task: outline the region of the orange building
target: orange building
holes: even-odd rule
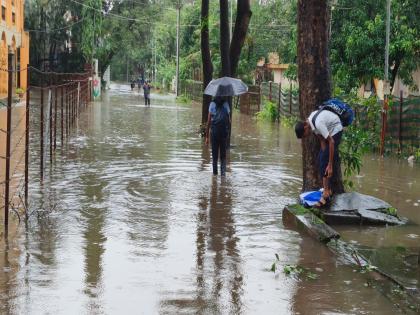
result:
[[[26,89],[27,85],[27,71],[18,71],[21,69],[25,69],[29,61],[29,33],[24,31],[24,0],[0,0],[1,6],[0,31],[1,36],[0,49],[0,96],[4,96],[7,95],[8,86],[7,73],[5,70],[8,69],[8,51],[13,52],[13,69],[18,70],[13,79],[13,85],[14,89],[19,88]]]

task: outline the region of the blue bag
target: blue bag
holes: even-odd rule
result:
[[[346,103],[338,99],[334,98],[328,100],[324,102],[322,106],[320,106],[319,111],[326,110],[330,111],[338,115],[340,119],[343,126],[344,127],[351,125],[354,119],[354,112],[352,108]]]
[[[301,204],[305,207],[311,207],[318,203],[320,200],[322,196],[322,191],[320,190],[318,191],[311,191],[302,193],[299,197],[300,201]]]
[[[212,129],[218,130],[219,131],[228,132],[229,124],[229,114],[226,109],[224,105],[224,103],[220,104],[216,104],[216,113],[213,115],[211,125],[212,123]]]

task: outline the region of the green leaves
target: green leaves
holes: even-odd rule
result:
[[[257,113],[256,116],[258,120],[263,121],[269,121],[273,122],[277,119],[278,115],[277,105],[273,102],[266,100],[265,101],[263,106],[263,110]]]
[[[331,64],[336,86],[340,86],[347,93],[374,78],[382,79],[384,75],[385,23],[386,12],[384,2],[372,0],[341,0],[340,5],[351,6],[353,10],[337,10],[333,11],[331,46]],[[419,1],[415,0],[400,1],[392,0],[391,28],[390,45],[389,75],[392,83],[397,75],[407,84],[413,85],[412,74],[420,65],[420,45],[419,40],[420,20],[417,15],[420,10]]]
[[[287,264],[283,266],[283,273],[288,276],[293,276],[298,278],[302,278],[310,280],[315,280],[319,278],[319,275],[313,272],[307,268],[297,265],[295,265]],[[272,263],[270,270],[271,272],[275,273],[278,268],[277,266],[280,262],[280,258],[278,254],[276,252],[275,257],[276,257],[276,261]]]

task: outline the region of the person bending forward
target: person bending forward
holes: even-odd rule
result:
[[[313,132],[318,138],[320,142],[319,163],[319,171],[323,186],[323,193],[319,202],[315,207],[322,207],[329,204],[332,194],[332,190],[330,186],[331,178],[333,175],[334,163],[340,163],[339,156],[338,147],[341,141],[343,127],[340,119],[338,115],[328,110],[318,110],[312,112],[304,122],[300,121],[295,124],[295,132],[298,139],[301,139],[308,136]]]

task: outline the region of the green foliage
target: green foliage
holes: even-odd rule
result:
[[[185,104],[191,104],[192,102],[192,100],[186,95],[179,95],[181,96],[177,97],[177,101],[180,103]]]
[[[276,103],[266,100],[265,99],[262,111],[258,112],[256,115],[257,119],[260,121],[269,121],[273,122],[277,119],[278,115],[278,112]]]
[[[25,93],[25,90],[21,88],[16,88],[15,94],[16,93],[17,94],[21,94]]]
[[[397,209],[393,207],[388,208],[386,209],[386,213],[392,216],[397,216]]]
[[[303,277],[309,280],[315,280],[319,278],[319,275],[313,272],[309,269],[301,266],[299,265],[293,265],[287,264],[283,266],[283,273],[286,275],[291,275],[297,277]],[[275,261],[274,261],[269,269],[271,272],[275,273],[278,269],[277,265],[280,263],[280,259],[278,254],[276,252],[275,257]]]
[[[293,275],[299,277],[303,276],[310,280],[315,280],[319,278],[319,275],[315,273],[304,267],[297,265],[290,265],[288,264],[284,266],[283,269],[284,274],[289,275]]]
[[[95,53],[96,48],[98,44],[98,40],[102,29],[102,15],[100,11],[102,10],[102,0],[85,0],[84,3],[86,5],[82,7],[81,12],[82,27],[81,30],[81,40],[80,47],[85,59],[91,62],[93,58],[97,57]],[[93,8],[97,10],[91,9]]]
[[[420,162],[420,148],[417,148],[414,153],[414,157],[416,161]]]
[[[340,146],[340,155],[342,166],[344,166],[344,184],[349,188],[353,188],[353,182],[349,179],[355,174],[359,174],[362,164],[362,158],[363,154],[369,150],[369,136],[367,132],[353,125],[349,127],[343,134],[342,144]]]
[[[344,95],[342,90],[336,86],[334,92],[335,96],[339,97],[351,105],[358,115],[353,124],[345,129],[343,133],[342,143],[340,146],[340,158],[344,170],[343,172],[344,178],[343,182],[346,187],[352,189],[354,185],[351,179],[352,175],[359,174],[362,166],[362,158],[364,154],[377,148],[379,144],[380,130],[381,105],[374,96],[365,99],[357,97],[356,92],[352,91],[350,94]],[[363,121],[359,121],[363,112]]]
[[[354,88],[358,88],[362,83],[370,82],[371,78],[384,78],[384,58],[386,7],[384,1],[368,0],[342,0],[339,7],[332,12],[331,62],[333,74],[336,82],[344,91],[349,92]],[[391,21],[389,72],[392,84],[397,74],[407,84],[413,85],[412,72],[420,66],[420,21],[417,16],[420,11],[420,2],[416,0],[407,0],[403,1],[391,0],[391,7],[392,14]],[[351,10],[340,9],[340,7],[351,7]]]
[[[281,125],[285,127],[292,128],[293,128],[296,123],[297,123],[298,119],[297,117],[293,116],[288,116],[290,117],[285,116],[281,116],[280,119]]]

